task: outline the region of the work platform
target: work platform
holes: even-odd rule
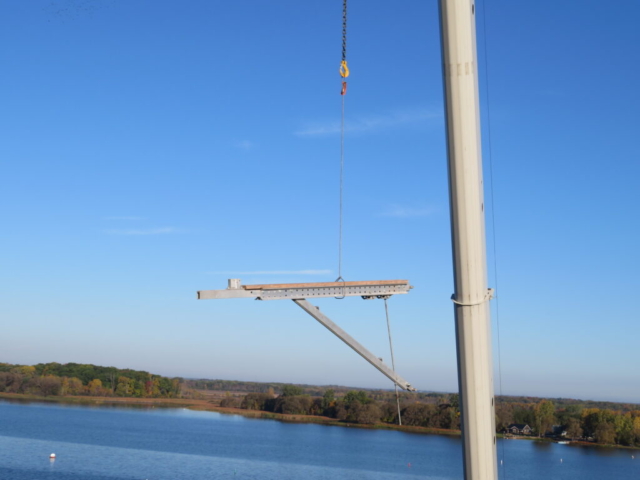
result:
[[[260,300],[275,300],[290,299],[288,300],[311,298],[360,296],[365,299],[380,298],[397,294],[408,294],[411,287],[408,280],[385,280],[313,283],[275,284],[241,285],[239,279],[229,279],[228,288],[223,290],[209,290],[197,291],[198,299],[254,298]]]
[[[355,296],[359,296],[366,300],[377,299],[386,299],[393,295],[400,294],[407,294],[413,288],[407,280],[387,280],[284,284],[264,284],[242,285],[239,279],[228,279],[228,289],[220,290],[205,290],[196,292],[199,300],[210,299],[251,298],[258,300],[291,300],[334,334],[398,386],[409,391],[416,391],[408,382],[398,375],[379,358],[369,351],[335,323],[320,311],[319,307],[312,305],[306,298],[323,298],[330,297],[341,298]]]

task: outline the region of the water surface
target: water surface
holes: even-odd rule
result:
[[[12,403],[0,402],[0,480],[95,480],[140,479],[144,480],[205,479],[376,479],[421,478],[437,480],[462,479],[462,459],[460,438],[455,437],[305,424],[293,424],[183,409],[135,409]],[[510,440],[499,443],[500,478],[513,480],[565,479],[569,480],[640,479],[640,451],[583,447]],[[57,453],[56,461],[49,461],[49,453]]]

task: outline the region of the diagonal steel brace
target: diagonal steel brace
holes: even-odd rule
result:
[[[350,347],[393,382],[401,388],[411,392],[417,390],[411,386],[408,382],[398,375],[377,357],[363,346],[320,311],[318,307],[315,306],[305,299],[294,299],[293,301],[315,319]]]

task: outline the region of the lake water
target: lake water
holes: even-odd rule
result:
[[[0,480],[92,480],[263,479],[268,480],[305,479],[401,479],[420,478],[437,480],[462,479],[461,441],[455,437],[305,424],[293,424],[181,409],[97,408],[0,402]],[[503,463],[499,468],[501,480],[523,480],[564,479],[570,480],[640,479],[640,451],[571,446],[510,439],[499,443],[498,450]],[[49,453],[56,453],[57,459],[50,462]]]

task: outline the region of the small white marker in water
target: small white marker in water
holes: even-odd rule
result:
[[[503,461],[501,458],[500,463],[502,465],[503,465]]]
[[[49,458],[51,459],[55,459],[56,458],[56,454],[55,453],[51,453]]]
[[[563,459],[561,457],[560,462],[563,463]]]

